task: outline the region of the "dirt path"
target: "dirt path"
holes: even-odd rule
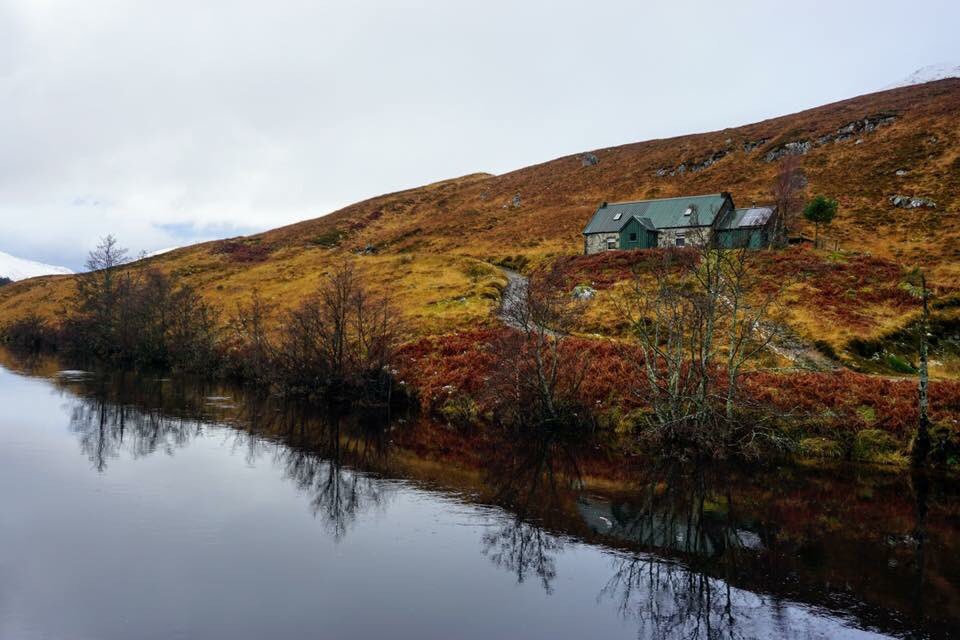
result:
[[[501,303],[497,316],[508,326],[518,329],[524,328],[518,319],[520,306],[526,295],[529,281],[525,276],[513,270],[501,267],[501,270],[507,278],[508,282],[501,295]]]
[[[795,368],[816,371],[828,371],[840,369],[841,365],[823,354],[813,345],[798,336],[789,328],[782,326],[773,327],[769,326],[763,326],[758,329],[762,339],[766,338],[771,331],[775,334],[766,347],[776,355],[788,360],[794,364]]]

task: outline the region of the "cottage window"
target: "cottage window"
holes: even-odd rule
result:
[[[637,241],[637,233],[634,232],[629,234],[629,239],[632,243],[633,242]]]
[[[607,238],[607,248],[608,250],[612,250],[616,249],[617,240],[613,238],[609,238],[608,240]]]
[[[684,247],[685,245],[685,238],[682,236],[677,236],[675,239],[675,245],[678,247]]]
[[[616,221],[620,220],[622,216],[622,214],[620,211],[613,216],[613,220]]]

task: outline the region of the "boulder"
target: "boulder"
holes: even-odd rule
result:
[[[890,203],[895,207],[907,209],[924,208],[936,208],[936,203],[929,199],[911,196],[895,195],[889,198]]]
[[[572,292],[572,297],[579,300],[589,300],[595,297],[596,293],[596,290],[589,286],[580,284],[575,287]]]

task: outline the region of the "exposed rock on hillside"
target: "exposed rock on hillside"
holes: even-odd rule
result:
[[[658,177],[672,177],[676,175],[685,175],[688,171],[691,173],[697,173],[711,166],[731,153],[731,149],[724,149],[711,152],[706,158],[695,161],[681,163],[676,168],[666,167],[658,168],[654,174]]]
[[[747,141],[743,143],[743,151],[748,153],[766,144],[770,140],[767,138],[760,138],[760,139],[751,141]]]
[[[926,208],[936,208],[936,203],[931,200],[924,198],[899,195],[894,195],[889,198],[891,204],[897,207],[909,209],[925,207]]]
[[[841,142],[852,138],[861,133],[869,133],[880,127],[886,126],[895,122],[897,118],[896,114],[879,114],[866,117],[861,120],[851,122],[839,128],[833,133],[822,136],[816,140],[818,145],[826,144],[830,142]]]
[[[577,157],[581,160],[581,166],[587,167],[595,165],[599,163],[599,159],[595,154],[591,153],[584,153]]]
[[[814,142],[804,139],[785,143],[767,152],[763,158],[765,162],[774,162],[788,155],[806,155],[812,148],[831,143],[837,143],[852,139],[861,134],[873,132],[878,128],[892,124],[897,120],[897,115],[892,113],[881,113],[849,122],[830,133],[817,137]],[[858,138],[855,144],[862,144],[862,139]]]
[[[788,155],[805,155],[812,147],[810,140],[799,140],[785,143],[767,152],[764,156],[764,161],[769,163],[774,162]]]

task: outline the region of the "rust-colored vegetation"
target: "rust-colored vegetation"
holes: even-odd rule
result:
[[[270,245],[261,242],[241,239],[232,239],[230,240],[225,240],[215,243],[211,249],[211,253],[224,255],[234,262],[243,263],[249,263],[262,262],[268,259],[272,250]]]

